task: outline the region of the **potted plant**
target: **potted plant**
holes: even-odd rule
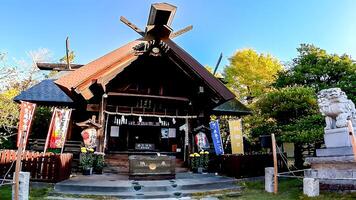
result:
[[[89,149],[87,149],[84,147],[81,148],[80,163],[80,167],[81,165],[83,175],[91,175],[93,170],[93,150]]]
[[[198,153],[196,153],[198,158],[198,165],[197,172],[199,173],[203,173],[204,169],[205,156],[205,152],[203,150]]]
[[[208,151],[204,151],[203,154],[203,159],[204,157],[203,162],[203,166],[204,172],[207,172],[208,171],[209,157],[209,152]]]
[[[196,168],[195,154],[193,153],[189,155],[190,161],[190,168],[192,172],[195,172],[197,167]]]
[[[94,153],[93,168],[95,173],[97,174],[101,174],[103,173],[103,169],[105,165],[105,160],[104,158],[105,154],[101,152],[96,152]]]

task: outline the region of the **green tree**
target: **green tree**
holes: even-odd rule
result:
[[[14,89],[9,89],[1,93],[0,94],[0,145],[0,149],[4,147],[8,147],[8,145],[4,145],[4,143],[8,141],[9,137],[16,133],[17,129],[18,118],[19,112],[19,106],[15,103],[13,102],[13,98],[20,93],[19,92],[18,90],[13,88]]]
[[[325,88],[340,87],[355,103],[356,99],[356,64],[352,60],[350,56],[346,55],[329,54],[324,50],[310,44],[302,44],[298,49],[299,56],[293,60],[289,69],[279,72],[278,77],[274,85],[279,88],[282,88],[288,86],[300,85],[314,88],[317,92]]]
[[[279,141],[286,142],[291,142],[295,144],[295,166],[301,168],[303,164],[302,146],[306,143],[320,143],[322,139],[324,123],[322,116],[319,114],[317,102],[314,89],[313,88],[299,87],[286,87],[269,93],[262,96],[256,103],[256,110],[261,118],[262,119],[256,121],[256,123],[252,123],[251,131],[255,137],[261,134],[268,134],[275,133]]]
[[[271,90],[270,86],[275,80],[277,74],[282,68],[281,63],[275,58],[269,54],[258,54],[255,50],[251,49],[244,49],[237,51],[230,59],[229,57],[230,64],[224,68],[224,73],[225,79],[228,83],[227,82],[227,86],[234,91],[239,99],[244,99],[250,100],[263,94]]]

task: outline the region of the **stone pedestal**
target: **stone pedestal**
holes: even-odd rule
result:
[[[314,178],[304,178],[303,181],[303,193],[309,197],[312,197],[319,196],[319,180]]]
[[[21,172],[23,171],[19,172],[19,194],[18,199],[21,200],[28,200],[29,198],[29,188],[30,176],[30,172]],[[15,185],[13,185],[12,190],[12,199],[14,199],[14,197]]]
[[[347,147],[350,147],[351,145],[350,137],[349,135],[348,128],[346,127],[343,128],[338,128],[325,130],[324,138],[325,146],[328,148]],[[356,133],[356,128],[355,131]]]
[[[317,157],[327,157],[344,156],[348,156],[353,155],[353,151],[351,146],[347,146],[343,147],[336,147],[332,148],[316,149],[316,153]]]
[[[320,183],[320,189],[327,190],[356,190],[356,163],[353,155],[348,155],[344,156],[335,156],[313,157],[306,158],[306,162],[311,164],[311,170],[306,170],[304,176],[307,178],[314,178],[319,179]]]
[[[269,167],[265,168],[265,191],[271,193],[275,192],[274,191],[274,168],[272,167]]]

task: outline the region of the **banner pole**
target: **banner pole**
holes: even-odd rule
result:
[[[44,149],[43,154],[45,154],[47,150],[49,140],[51,132],[52,132],[54,121],[53,121],[55,116],[56,110],[56,108],[54,108],[51,119],[49,128],[46,139]]]

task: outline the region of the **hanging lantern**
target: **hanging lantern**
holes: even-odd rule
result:
[[[172,118],[172,123],[175,124],[176,124],[176,122],[175,118]]]
[[[138,119],[140,123],[142,122],[142,118],[143,117],[139,116],[139,119]]]

